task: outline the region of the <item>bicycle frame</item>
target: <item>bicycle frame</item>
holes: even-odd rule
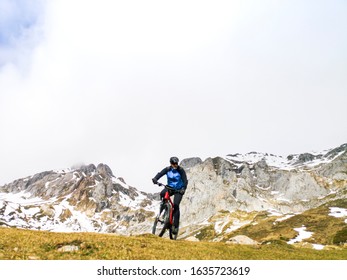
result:
[[[169,191],[171,189],[165,188],[167,189],[167,193],[166,191],[164,198],[164,201],[168,201],[170,203],[171,207],[169,215],[170,226],[171,225],[173,224],[173,217],[174,205],[171,199]]]

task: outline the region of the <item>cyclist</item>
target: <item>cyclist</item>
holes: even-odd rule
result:
[[[170,157],[170,166],[166,167],[153,178],[152,181],[155,185],[162,176],[167,175],[167,185],[171,187],[177,191],[173,193],[169,192],[170,196],[174,194],[174,199],[173,201],[174,205],[173,220],[173,224],[172,233],[177,235],[179,226],[180,212],[179,205],[186,190],[188,182],[185,170],[180,166],[178,164],[180,160],[176,157]],[[162,200],[164,198],[165,194],[168,190],[164,188],[160,194]]]

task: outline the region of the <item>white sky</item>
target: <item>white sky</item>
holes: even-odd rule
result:
[[[124,177],[127,183],[146,191],[157,191],[150,179],[167,164],[170,156],[175,155],[181,159],[194,156],[204,158],[254,151],[284,155],[333,148],[347,142],[347,1],[339,1],[254,1],[90,1],[52,0],[20,1],[0,0],[0,185],[42,171],[69,167],[81,163],[107,163],[117,176]]]

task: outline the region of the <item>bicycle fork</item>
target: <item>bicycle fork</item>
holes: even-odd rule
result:
[[[157,217],[158,223],[159,221],[162,225],[164,222],[165,218],[166,217],[162,216],[162,220],[160,219],[163,211],[164,211],[165,207],[164,208],[165,204],[163,200],[160,204],[160,209]],[[165,216],[165,213],[164,214]]]

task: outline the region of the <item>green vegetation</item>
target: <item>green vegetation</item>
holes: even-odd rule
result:
[[[195,237],[200,240],[209,240],[214,238],[216,234],[215,233],[214,226],[212,225],[210,225],[198,231],[199,232],[195,234]]]
[[[0,259],[11,260],[89,260],[105,260],[109,259],[128,260],[165,260],[169,259],[194,260],[234,259],[245,260],[255,260],[270,259],[275,260],[306,259],[312,260],[321,259],[330,260],[334,259],[347,260],[347,248],[340,247],[334,250],[318,250],[303,248],[297,248],[279,240],[268,242],[259,246],[231,245],[220,242],[192,242],[180,240],[174,241],[149,234],[144,235],[127,237],[110,234],[88,233],[57,233],[0,227]],[[64,248],[70,248],[71,251],[64,252]]]

